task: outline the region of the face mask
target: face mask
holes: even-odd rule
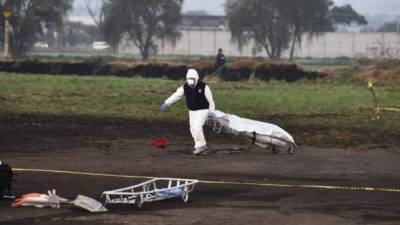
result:
[[[195,85],[195,81],[192,79],[188,79],[190,80],[187,80],[188,85],[192,87]]]

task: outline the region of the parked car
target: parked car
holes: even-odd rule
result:
[[[49,48],[49,45],[47,43],[43,42],[36,42],[34,45],[35,48]]]
[[[105,42],[99,41],[101,42],[93,42],[92,47],[93,49],[100,50],[104,50],[112,48]]]

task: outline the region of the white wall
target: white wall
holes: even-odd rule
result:
[[[342,32],[334,32],[315,37],[310,41],[306,34],[303,39],[301,47],[298,47],[295,52],[295,57],[332,58],[344,56],[349,57],[359,57],[361,56],[373,58],[383,56],[388,57],[400,58],[400,34],[394,33],[364,33]],[[211,56],[216,54],[218,48],[222,48],[227,56],[245,56],[249,57],[253,56],[252,51],[254,44],[245,45],[240,52],[237,45],[231,42],[231,35],[229,31],[214,30],[183,30],[181,39],[174,46],[166,43],[163,48],[160,40],[159,45],[158,55],[194,55]],[[120,53],[139,54],[139,50],[131,44],[125,43],[120,46]],[[266,56],[264,49],[257,56]],[[289,53],[287,50],[283,56],[288,57]]]

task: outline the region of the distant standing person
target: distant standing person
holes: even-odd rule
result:
[[[224,75],[228,72],[226,64],[226,59],[222,49],[220,47],[218,50],[218,53],[216,57],[215,64],[215,69],[216,73],[220,75]]]

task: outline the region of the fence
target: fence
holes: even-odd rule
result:
[[[345,32],[331,32],[315,37],[310,40],[305,34],[303,38],[302,44],[295,49],[295,56],[301,58],[305,58],[309,57],[313,58],[360,57],[377,58],[381,57],[392,58],[400,58],[400,34],[396,33],[367,33]],[[231,35],[229,31],[219,30],[182,30],[182,35],[180,40],[174,45],[160,41],[158,43],[158,49],[157,53],[160,55],[185,55],[190,56],[194,55],[207,56],[215,55],[218,48],[224,49],[225,54],[229,56],[241,56],[246,57],[263,56],[267,56],[263,49],[256,49],[253,42],[244,46],[239,51],[238,44],[231,42]],[[138,49],[132,43],[126,42],[120,45],[120,53],[139,54]],[[290,51],[285,51],[283,57],[288,57]]]

